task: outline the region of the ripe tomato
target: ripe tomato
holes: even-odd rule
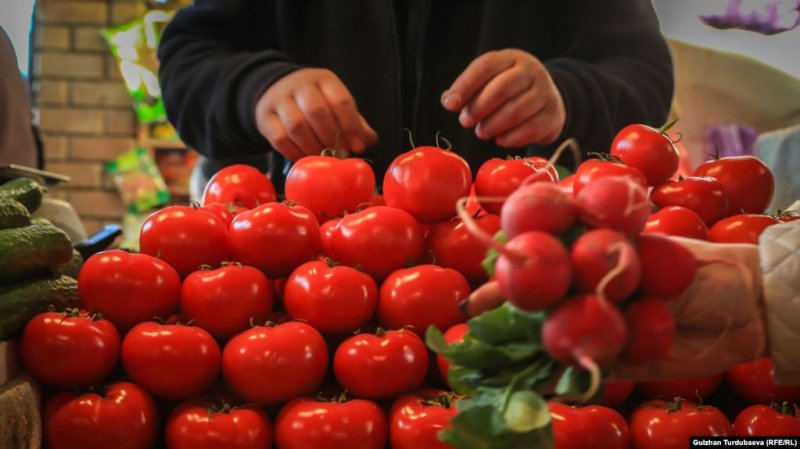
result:
[[[333,236],[335,229],[338,225],[340,220],[338,219],[333,219],[324,222],[320,226],[321,241],[324,253],[327,256],[335,259],[335,255],[333,251]]]
[[[468,231],[465,224],[459,219],[454,219],[449,221],[433,225],[426,238],[428,247],[432,252],[436,263],[442,267],[451,268],[459,272],[467,278],[471,283],[478,284],[486,282],[488,276],[482,265],[483,260],[486,255],[487,249],[485,245]],[[500,230],[500,219],[497,215],[487,214],[480,214],[473,220],[486,233],[493,236]]]
[[[43,410],[43,422],[46,445],[51,449],[151,449],[155,443],[157,431],[157,413],[154,401],[141,387],[129,382],[119,382],[104,389],[103,394],[91,393],[77,395],[70,393],[60,393],[48,400]]]
[[[237,164],[223,168],[212,177],[206,186],[203,196],[203,205],[214,203],[231,204],[235,206],[242,206],[250,209],[276,200],[275,189],[269,178],[253,167],[241,164]]]
[[[677,206],[669,206],[661,209],[650,216],[647,221],[643,233],[648,234],[661,234],[686,237],[701,240],[708,240],[708,235],[709,231],[704,221],[696,213],[689,209]]]
[[[314,213],[320,221],[341,216],[347,213],[355,212],[358,207],[370,201],[375,190],[375,175],[370,165],[362,159],[356,158],[343,159],[335,156],[306,156],[294,163],[287,176],[285,186],[286,199],[302,205]]]
[[[671,139],[664,131],[640,124],[633,124],[625,127],[616,135],[611,145],[610,155],[620,158],[625,165],[639,169],[645,177],[649,186],[656,186],[670,179],[679,168],[680,156]]]
[[[780,223],[778,220],[770,216],[753,214],[743,214],[739,215],[734,215],[719,221],[710,228],[709,233],[709,240],[718,243],[741,243],[758,244],[759,237],[766,228],[772,225]]]
[[[148,216],[143,225],[140,236],[140,252],[163,260],[173,267],[183,278],[203,265],[217,266],[229,256],[229,250],[227,225],[216,214],[186,206],[169,206]]]
[[[322,246],[319,226],[313,214],[307,209],[301,206],[276,203],[268,203],[237,215],[230,226],[230,235],[231,253],[234,259],[244,264],[258,268],[270,278],[286,277],[298,266],[305,262],[315,259],[322,251]]]
[[[158,317],[165,319],[177,311],[180,291],[180,279],[176,271],[162,260],[143,254],[133,254],[120,250],[111,250],[92,255],[84,264],[80,272],[78,280],[79,295],[85,309],[100,313],[123,333],[137,324]]]
[[[422,146],[400,155],[389,165],[383,181],[383,194],[388,206],[401,209],[409,213],[421,222],[433,223],[447,220],[456,215],[456,201],[469,195],[472,182],[471,172],[468,163],[456,153],[431,146]]]
[[[446,330],[443,335],[445,340],[449,345],[454,343],[463,341],[465,336],[469,331],[469,326],[465,323],[459,323]],[[441,355],[437,355],[437,365],[442,379],[449,384],[449,361]]]
[[[574,196],[574,187],[575,175],[573,174],[568,176],[562,180],[558,183],[561,188],[566,192]]]
[[[211,388],[217,380],[220,369],[220,349],[213,337],[201,328],[192,326],[147,322],[135,326],[125,337],[122,344],[122,363],[129,377],[154,395],[170,399],[186,399],[200,394]]]
[[[757,158],[752,156],[736,156],[707,161],[695,169],[693,176],[708,176],[717,179],[723,187],[729,199],[728,215],[740,214],[759,214],[764,212],[768,207],[774,192],[774,178],[767,166]]]
[[[85,387],[100,383],[111,373],[117,362],[120,350],[120,337],[115,327],[108,321],[94,314],[89,314],[73,309],[61,313],[49,312],[39,314],[28,322],[21,338],[21,357],[26,370],[38,381],[63,388],[78,387]]]
[[[385,206],[374,206],[357,213],[348,215],[342,219],[333,234],[333,251],[340,263],[353,267],[359,266],[363,271],[377,279],[382,279],[398,269],[420,261],[424,253],[424,235],[420,226],[414,218],[405,211]]]
[[[547,402],[552,419],[551,423],[556,449],[629,449],[631,444],[631,438],[628,426],[624,418],[614,410],[601,406],[574,407],[556,402]]]
[[[678,397],[686,399],[691,399],[706,398],[712,395],[718,388],[722,380],[722,373],[710,376],[670,380],[659,380],[638,382],[637,388],[640,394],[646,398],[654,398],[670,399]]]
[[[368,323],[374,313],[378,300],[378,288],[374,280],[368,275],[346,266],[329,266],[325,262],[313,261],[300,266],[288,278],[284,291],[284,302],[287,313],[294,318],[304,321],[324,334],[350,334]]]
[[[226,227],[228,227],[233,219],[233,214],[226,205],[219,203],[211,203],[200,207],[197,209],[199,210],[215,214],[222,220]]]
[[[182,319],[209,332],[216,339],[225,340],[236,334],[249,328],[251,320],[257,323],[265,322],[273,306],[273,287],[264,274],[255,268],[233,264],[228,264],[220,268],[196,271],[186,278],[181,288],[180,308]]]
[[[704,405],[700,407],[693,403],[680,401],[668,402],[661,400],[654,400],[644,404],[633,413],[628,421],[635,449],[686,449],[691,436],[728,436],[732,434],[731,425],[726,416],[715,407]]]
[[[345,389],[357,397],[373,399],[394,397],[417,389],[425,379],[428,369],[428,352],[422,340],[414,333],[406,330],[386,331],[379,329],[377,334],[359,334],[344,341],[337,349],[334,356],[334,372],[337,380]]]
[[[308,398],[300,398],[287,403],[281,410],[276,420],[275,429],[277,448],[285,449],[384,449],[387,439],[387,424],[383,411],[374,402],[358,399],[341,402],[325,402]]]
[[[543,158],[534,156],[525,158],[509,158],[505,159],[495,158],[490,159],[483,163],[476,173],[475,182],[475,195],[480,198],[495,198],[494,200],[488,199],[479,199],[478,202],[483,209],[492,214],[499,215],[504,201],[497,201],[498,198],[505,198],[515,191],[525,181],[534,174],[541,173],[541,181],[556,183],[559,179],[555,167]]]
[[[304,395],[316,392],[324,378],[328,363],[328,354],[326,344],[320,333],[308,324],[300,322],[288,322],[272,327],[255,327],[232,338],[223,350],[222,363],[223,377],[228,388],[248,403],[263,405],[274,405]]]
[[[800,403],[800,385],[777,385],[772,381],[773,363],[771,358],[758,360],[754,362],[739,365],[728,370],[725,374],[725,380],[730,390],[737,396],[751,403],[758,404],[769,404],[773,402],[787,401],[791,403]]]
[[[165,433],[167,449],[269,449],[272,444],[272,425],[268,416],[263,410],[253,407],[232,407],[226,404],[221,406],[201,401],[199,402],[186,402],[176,407],[172,412],[166,424]]]
[[[656,187],[651,193],[650,197],[653,202],[660,207],[675,206],[684,207],[693,211],[703,220],[708,227],[727,216],[728,210],[728,197],[721,183],[714,178],[708,177],[696,177],[692,176],[678,181],[668,181]]]
[[[402,396],[392,405],[389,421],[390,444],[392,449],[454,449],[451,445],[441,442],[436,435],[442,430],[449,427],[451,419],[457,414],[455,403],[451,403],[453,396],[442,390],[425,390],[418,393]]]
[[[608,407],[614,407],[622,405],[632,393],[636,385],[635,381],[619,380],[603,380],[604,389],[602,398],[600,405]]]
[[[800,435],[800,419],[797,415],[796,405],[791,405],[786,403],[773,407],[762,405],[754,405],[746,408],[740,412],[734,421],[733,425],[734,435],[739,436],[768,436],[772,437],[785,436],[795,436]]]
[[[600,178],[611,176],[628,176],[645,189],[647,188],[647,180],[642,172],[636,168],[615,162],[596,159],[589,159],[582,163],[575,172],[572,191],[576,197],[585,186]]]

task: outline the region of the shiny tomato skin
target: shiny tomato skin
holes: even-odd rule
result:
[[[481,207],[490,214],[499,215],[502,208],[503,201],[497,199],[506,197],[515,191],[529,177],[539,172],[544,172],[543,176],[551,182],[558,182],[558,174],[554,166],[545,159],[533,156],[525,158],[511,158],[507,159],[493,158],[483,163],[476,173],[474,188],[476,197],[485,198],[477,200]]]
[[[555,402],[548,402],[548,406],[552,419],[551,423],[555,442],[555,449],[629,449],[631,445],[631,438],[629,429],[625,420],[619,413],[609,408],[595,405],[580,407],[575,407]]]
[[[371,399],[389,398],[418,389],[425,379],[428,369],[428,352],[422,340],[414,333],[406,330],[394,331],[381,331],[377,334],[360,334],[343,341],[334,354],[334,373],[339,384],[356,397]]]
[[[581,164],[575,172],[572,189],[573,194],[577,196],[584,187],[589,184],[598,179],[610,176],[628,176],[645,189],[647,188],[647,181],[643,173],[636,168],[615,162],[595,159],[589,159]]]
[[[288,276],[295,268],[305,262],[315,259],[322,251],[321,235],[318,223],[314,215],[307,209],[298,205],[287,205],[279,203],[268,203],[237,215],[231,223],[230,234],[231,254],[234,260],[259,269],[271,279]]]
[[[251,407],[240,407],[226,412],[213,410],[210,403],[190,401],[180,404],[173,410],[166,423],[165,434],[167,449],[268,449],[272,447],[272,425],[269,417],[262,409]]]
[[[224,168],[217,172],[209,181],[204,191],[202,204],[218,203],[235,206],[240,206],[250,209],[276,200],[275,189],[270,179],[256,168],[242,164],[236,164]]]
[[[228,342],[223,351],[222,364],[223,377],[227,388],[248,403],[263,405],[274,405],[304,395],[315,393],[323,381],[328,363],[328,350],[322,335],[310,325],[300,322],[288,322],[274,327],[257,326],[234,337]]]
[[[461,274],[454,270],[433,265],[419,265],[414,267],[396,270],[381,285],[378,306],[378,321],[386,329],[400,329],[408,326],[420,336],[424,336],[429,326],[434,326],[441,330],[445,330],[456,324],[465,321],[466,317],[460,308],[460,304],[471,292],[469,284]]]
[[[205,392],[215,384],[220,372],[220,349],[213,337],[201,328],[192,326],[145,322],[131,329],[125,337],[122,344],[122,363],[128,376],[135,382],[157,396],[169,399],[187,399]]]
[[[489,278],[482,264],[487,252],[486,245],[472,235],[460,219],[454,219],[449,221],[433,225],[426,238],[428,247],[432,252],[436,263],[440,266],[453,269],[461,273],[473,284],[483,283]],[[500,230],[500,219],[497,215],[489,214],[481,214],[474,219],[477,225],[486,233],[493,236]]]
[[[71,393],[61,393],[54,396],[45,403],[43,414],[43,423],[46,445],[51,449],[151,449],[155,444],[158,426],[157,410],[154,401],[144,389],[130,382],[120,382],[107,387],[104,395],[89,393],[78,395]]]
[[[348,215],[342,219],[333,234],[332,242],[337,261],[348,266],[357,267],[377,279],[383,279],[396,270],[421,261],[424,254],[424,233],[418,222],[409,214],[402,210],[385,206],[374,206],[357,213]]]
[[[764,405],[753,405],[742,410],[735,419],[733,425],[734,435],[739,436],[765,436],[774,437],[785,436],[787,437],[800,435],[800,417],[782,413],[775,408]],[[792,406],[787,404],[790,412]]]
[[[774,194],[774,178],[768,167],[756,157],[750,156],[734,156],[708,161],[702,164],[695,169],[693,176],[707,176],[717,179],[722,185],[729,199],[728,215],[745,214],[761,214],[767,209]]]
[[[678,397],[686,399],[696,400],[699,398],[707,398],[714,393],[722,382],[722,374],[715,375],[682,379],[645,381],[637,383],[637,389],[642,396],[646,398],[652,398],[671,399]]]
[[[572,174],[561,180],[558,184],[563,190],[569,194],[574,195],[574,186],[575,176],[576,175]]]
[[[687,448],[690,437],[715,436],[727,436],[732,435],[732,427],[726,416],[715,407],[704,405],[698,408],[696,404],[689,402],[682,402],[678,410],[667,409],[670,405],[665,401],[661,400],[654,400],[641,405],[629,418],[629,425],[635,449],[682,449]]]
[[[148,216],[143,225],[140,235],[140,249],[141,253],[162,259],[175,269],[183,278],[203,265],[217,266],[229,256],[228,231],[227,225],[217,214],[187,206],[169,206]]]
[[[395,401],[391,408],[389,416],[389,425],[390,443],[392,449],[453,449],[453,446],[440,441],[437,436],[438,432],[449,427],[451,419],[457,414],[455,404],[444,405],[434,400],[438,397],[448,394],[442,390],[424,390],[417,393],[402,396]]]
[[[288,278],[284,291],[284,303],[287,313],[295,319],[302,320],[324,334],[340,335],[351,333],[366,325],[372,317],[378,301],[378,288],[375,282],[369,275],[346,266],[329,267],[325,262],[313,261],[300,266]]]
[[[704,221],[696,213],[689,209],[677,206],[665,207],[654,213],[648,218],[643,231],[644,234],[661,234],[685,237],[700,240],[708,240],[708,235],[709,231]]]
[[[468,163],[456,153],[431,146],[422,146],[397,156],[387,169],[383,183],[383,193],[387,206],[401,209],[409,213],[420,222],[427,223],[440,222],[456,216],[456,201],[469,195],[472,184],[472,176]]]
[[[684,207],[693,211],[704,221],[707,227],[711,227],[715,223],[728,215],[729,201],[722,184],[714,178],[708,177],[696,177],[692,176],[676,181],[668,181],[654,188],[650,196],[652,202],[660,207],[677,206]]]
[[[61,388],[84,387],[92,386],[105,380],[115,367],[119,357],[120,347],[120,337],[115,327],[108,321],[82,312],[76,316],[64,313],[46,312],[36,316],[27,323],[21,338],[21,359],[26,370],[38,381]]]
[[[600,405],[608,407],[616,407],[622,405],[630,396],[637,385],[634,381],[622,380],[603,380],[604,390]]]
[[[287,403],[281,410],[275,422],[276,447],[282,449],[383,449],[386,444],[388,432],[386,418],[380,407],[369,400],[355,399],[344,402],[323,402],[308,398],[299,398]]]
[[[216,215],[222,220],[226,227],[229,226],[234,216],[232,212],[228,208],[226,205],[219,203],[211,203],[200,207],[197,209],[199,210],[211,213]]]
[[[767,358],[748,363],[738,365],[728,370],[725,374],[725,381],[731,391],[738,397],[753,404],[763,404],[767,405],[773,402],[781,402],[800,403],[800,385],[776,385],[772,379],[773,365],[772,359]]]
[[[461,342],[469,331],[469,326],[465,323],[459,323],[446,330],[443,335],[446,342],[450,345],[454,343]],[[449,361],[441,355],[437,355],[437,366],[442,379],[449,384]]]
[[[679,166],[680,156],[669,136],[657,129],[641,124],[633,124],[627,126],[617,133],[611,145],[610,155],[620,158],[625,165],[639,169],[645,177],[649,186],[656,186],[670,179],[676,172]]]
[[[89,311],[100,313],[123,333],[139,323],[151,320],[155,317],[166,319],[177,311],[179,300],[181,283],[178,273],[164,261],[144,254],[134,254],[119,250],[111,250],[94,254],[84,263],[78,278],[78,289],[83,307]]]
[[[189,275],[182,284],[180,305],[181,317],[184,322],[189,322],[207,331],[216,339],[225,340],[236,334],[249,328],[251,322],[264,323],[273,307],[274,296],[272,283],[266,278],[262,272],[252,267],[229,264],[218,269],[200,270]]]
[[[324,255],[325,255],[334,259],[336,258],[333,250],[333,235],[335,230],[339,223],[339,219],[334,219],[323,222],[320,226],[321,241]]]
[[[741,243],[758,244],[760,235],[768,227],[781,222],[771,216],[754,214],[742,214],[740,215],[734,215],[719,221],[712,226],[709,231],[709,240],[716,243]]]

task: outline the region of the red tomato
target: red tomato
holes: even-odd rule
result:
[[[559,182],[559,186],[565,191],[570,194],[574,194],[574,184],[575,178],[576,178],[574,174],[568,176]]]
[[[670,179],[679,168],[680,156],[669,136],[661,130],[640,124],[633,124],[625,127],[616,135],[611,145],[610,155],[620,158],[625,165],[639,169],[645,177],[649,186],[656,186]]]
[[[669,403],[662,400],[655,400],[644,404],[632,414],[629,420],[629,425],[635,449],[682,449],[687,448],[691,437],[704,436],[728,436],[732,434],[731,424],[723,413],[714,407],[706,405],[699,407],[695,403],[678,401]]]
[[[221,408],[205,402],[186,402],[175,408],[171,414],[166,424],[165,435],[168,449],[269,449],[272,445],[272,425],[268,416],[263,410],[253,407],[225,407]]]
[[[723,187],[729,199],[728,215],[740,214],[759,214],[764,212],[768,207],[774,192],[774,178],[767,166],[757,158],[752,156],[736,156],[707,161],[695,169],[693,176],[708,176],[717,179]]]
[[[321,241],[323,249],[325,255],[335,259],[335,255],[333,251],[333,235],[335,230],[339,223],[340,219],[334,219],[323,222],[320,227]]]
[[[425,390],[416,394],[402,396],[392,405],[389,421],[390,444],[392,449],[454,449],[451,445],[441,442],[436,435],[442,430],[449,427],[451,419],[457,414],[455,404],[451,404],[451,396],[443,390]]]
[[[370,207],[371,206],[386,206],[386,204],[384,196],[376,193],[373,193],[373,194],[369,202]]]
[[[236,334],[249,328],[251,322],[264,323],[273,307],[273,287],[265,275],[255,268],[233,264],[229,264],[221,268],[196,271],[188,276],[182,284],[180,306],[182,319],[209,332],[214,338],[225,340]]]
[[[334,371],[337,380],[345,389],[357,397],[373,399],[394,397],[415,390],[420,387],[427,374],[428,366],[428,352],[422,340],[412,332],[403,330],[397,331],[384,331],[380,329],[377,334],[359,334],[344,341],[337,349],[334,356]]]
[[[471,172],[468,163],[456,153],[431,146],[424,146],[415,148],[398,156],[388,167],[383,183],[383,193],[388,206],[401,209],[408,212],[419,221],[430,223],[448,220],[456,215],[456,201],[469,195],[472,182]]]
[[[90,393],[78,395],[70,393],[60,393],[48,400],[43,410],[43,423],[46,445],[51,449],[151,449],[155,444],[158,424],[156,407],[153,400],[141,387],[129,382],[120,382],[105,388],[104,394]]]
[[[688,177],[677,181],[668,181],[655,188],[650,195],[651,200],[660,207],[675,206],[684,207],[693,211],[703,220],[708,227],[727,216],[728,210],[728,197],[721,183],[714,178],[708,177]]]
[[[466,317],[460,308],[460,304],[471,292],[469,284],[461,274],[454,270],[433,265],[420,265],[415,267],[397,270],[388,277],[381,286],[378,307],[378,320],[381,325],[389,329],[399,329],[408,326],[420,336],[424,336],[429,326],[435,326],[441,330],[445,330],[454,325],[464,321]]]
[[[125,337],[122,344],[122,362],[126,372],[130,378],[156,396],[171,399],[186,399],[200,394],[210,389],[217,380],[220,369],[220,349],[213,337],[201,328],[192,326],[147,322],[135,326]]]
[[[298,322],[288,322],[274,327],[255,327],[232,338],[224,348],[222,360],[223,377],[228,388],[248,403],[263,405],[274,405],[304,395],[316,392],[324,378],[328,363],[328,353],[325,341],[318,331],[306,323]]]
[[[242,206],[250,209],[276,200],[275,189],[269,178],[253,167],[241,164],[236,164],[224,168],[218,172],[211,178],[206,186],[203,196],[203,205],[214,203],[231,204],[235,206]]]
[[[603,380],[604,388],[602,399],[600,405],[608,407],[614,407],[622,405],[632,393],[636,385],[635,381],[619,380]]]
[[[552,421],[551,423],[556,449],[630,449],[631,439],[629,428],[623,417],[614,410],[601,406],[574,407],[560,403],[548,402]]]
[[[370,401],[357,399],[341,402],[324,402],[308,398],[300,398],[287,403],[281,410],[275,423],[276,446],[281,449],[384,449],[387,439],[387,423],[383,412],[378,405]]]
[[[198,210],[199,210],[215,214],[222,220],[226,227],[229,226],[234,216],[232,212],[228,208],[226,205],[219,203],[212,203],[199,207]]]
[[[461,273],[472,283],[477,284],[486,282],[488,276],[482,265],[483,260],[486,256],[487,249],[485,245],[468,231],[464,223],[459,219],[455,219],[434,225],[426,236],[428,246],[432,252],[435,259],[435,263],[443,267],[451,268]],[[497,215],[487,214],[481,214],[474,219],[477,225],[486,233],[493,236],[500,230],[500,219]]]
[[[775,408],[764,405],[756,405],[746,408],[739,413],[733,424],[734,435],[739,436],[767,436],[771,437],[786,436],[795,436],[800,435],[800,417],[797,417],[797,411],[795,406],[784,403],[782,407],[776,405]]]
[[[725,374],[725,380],[730,390],[737,396],[751,403],[766,404],[787,401],[793,403],[800,403],[800,385],[777,385],[772,381],[773,364],[772,359],[766,358],[754,362],[739,365],[728,370]]]
[[[169,206],[148,216],[143,225],[140,236],[140,252],[163,260],[173,267],[183,278],[203,265],[217,266],[229,256],[229,250],[227,225],[216,214],[186,206]]]
[[[63,388],[78,387],[85,387],[100,383],[111,373],[117,362],[120,350],[120,337],[113,324],[95,314],[79,313],[76,308],[62,313],[50,312],[39,314],[28,322],[21,338],[21,357],[26,370],[38,381]]]
[[[362,159],[356,158],[343,159],[335,156],[306,156],[295,162],[287,175],[285,186],[286,199],[302,205],[314,213],[320,221],[341,216],[347,213],[355,212],[362,204],[369,203],[375,190],[375,175],[370,165]]]
[[[678,397],[688,399],[708,398],[716,391],[722,380],[722,373],[710,376],[670,380],[660,380],[639,382],[637,388],[640,394],[646,398],[655,398],[670,399]]]
[[[172,315],[177,310],[180,292],[180,279],[176,271],[162,260],[143,254],[133,254],[120,250],[112,250],[94,254],[84,264],[79,274],[78,283],[79,295],[83,305],[87,310],[100,313],[123,333],[137,324],[158,317],[165,319]]]
[[[734,215],[719,221],[710,228],[709,233],[709,240],[718,243],[741,243],[758,244],[761,233],[770,226],[781,222],[771,216],[752,214],[742,214],[740,215]]]
[[[645,189],[647,188],[647,180],[639,169],[615,162],[596,159],[589,159],[581,164],[575,173],[575,177],[573,183],[573,193],[576,197],[585,186],[600,178],[611,176],[628,176]]]
[[[686,237],[701,240],[708,240],[708,229],[705,223],[696,213],[689,209],[677,206],[670,206],[661,209],[650,216],[647,221],[643,233],[648,234],[661,234]]]
[[[313,214],[302,206],[268,203],[237,215],[230,226],[231,253],[234,259],[244,264],[258,268],[270,278],[285,277],[301,264],[314,259],[322,252],[321,236],[319,226]]]
[[[465,323],[460,323],[451,327],[444,332],[444,339],[449,345],[455,343],[463,341],[465,336],[469,331],[469,326]],[[441,376],[444,381],[449,384],[449,361],[441,355],[437,355],[437,365]]]
[[[558,182],[558,174],[554,166],[545,159],[536,156],[524,158],[510,158],[506,159],[492,158],[483,163],[477,172],[475,179],[475,193],[477,197],[486,198],[477,200],[481,207],[488,212],[495,215],[499,215],[504,202],[496,199],[507,197],[517,189],[527,178],[540,172],[544,182]]]
[[[294,318],[305,321],[323,334],[350,334],[368,323],[373,315],[378,299],[378,288],[374,280],[368,275],[346,266],[329,267],[325,262],[314,261],[305,263],[296,269],[288,278],[284,291],[284,302],[287,313]]]
[[[412,216],[402,210],[383,206],[374,206],[357,213],[348,215],[342,219],[333,234],[333,250],[338,261],[345,265],[353,267],[359,266],[363,271],[377,279],[382,279],[398,269],[420,261],[424,254],[424,235],[420,226]]]

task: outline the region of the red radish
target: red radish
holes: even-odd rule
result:
[[[574,195],[573,186],[574,188],[575,174],[568,176],[559,182],[558,184],[564,191],[570,195]]]
[[[600,405],[608,407],[616,407],[622,405],[632,393],[636,385],[635,381],[616,379],[618,380],[603,379],[604,391]]]
[[[622,360],[631,364],[644,364],[664,357],[669,351],[675,338],[676,328],[676,323],[673,315],[669,308],[660,300],[653,298],[644,298],[633,303],[625,312],[625,318],[629,334],[627,343],[621,355]]]
[[[642,269],[638,256],[634,247],[623,234],[609,229],[595,229],[587,232],[577,239],[571,249],[571,259],[575,281],[580,291],[584,293],[594,293],[614,302],[618,302],[632,295],[639,285]],[[616,269],[617,273],[607,283],[600,292],[598,288],[605,276]]]
[[[622,232],[628,236],[633,237],[641,233],[651,212],[645,188],[627,176],[612,176],[599,179],[584,187],[577,196],[580,212],[579,218],[585,223],[596,228],[605,227]]]
[[[647,181],[644,174],[636,168],[613,161],[596,159],[589,159],[581,164],[576,171],[573,183],[573,192],[576,196],[587,186],[602,178],[617,176],[627,176],[644,189],[647,189]]]
[[[534,156],[525,158],[510,158],[505,159],[493,158],[483,163],[477,172],[474,185],[474,192],[477,197],[507,197],[525,183],[529,183],[535,180],[553,183],[558,182],[558,174],[554,166],[544,158]],[[489,213],[499,215],[503,204],[501,201],[487,201],[478,199],[480,206]]]
[[[636,242],[636,247],[642,266],[641,292],[648,296],[652,296],[664,300],[668,300],[680,295],[693,281],[698,268],[698,262],[694,255],[685,247],[679,243],[664,236],[650,234],[640,235]]]
[[[648,234],[661,234],[679,236],[701,240],[709,240],[709,230],[702,218],[697,214],[691,210],[680,206],[670,206],[663,208],[651,215],[646,224],[643,233]]]
[[[577,214],[577,210],[574,200],[558,186],[551,183],[538,182],[522,186],[509,196],[502,207],[501,218],[502,228],[510,238],[525,232],[540,231],[556,234],[567,230],[574,224]]]

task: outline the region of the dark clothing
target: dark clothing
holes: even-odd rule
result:
[[[258,98],[274,81],[301,67],[324,67],[336,73],[352,93],[362,114],[378,133],[380,142],[363,155],[374,162],[379,179],[394,156],[410,148],[404,126],[413,130],[416,145],[432,144],[438,130],[453,143],[453,150],[466,157],[474,171],[487,158],[524,153],[528,148],[510,151],[476,138],[473,130],[461,128],[456,113],[448,112],[440,105],[440,96],[473,59],[488,51],[509,48],[523,49],[543,61],[561,92],[566,105],[567,121],[562,138],[576,137],[584,151],[605,151],[616,131],[633,122],[659,126],[665,121],[672,98],[673,84],[671,59],[649,0],[196,0],[195,5],[180,11],[166,29],[159,52],[161,63],[160,75],[167,112],[184,140],[212,160],[269,152],[270,146],[257,130],[253,111]],[[548,148],[532,148],[536,152],[546,152]]]

